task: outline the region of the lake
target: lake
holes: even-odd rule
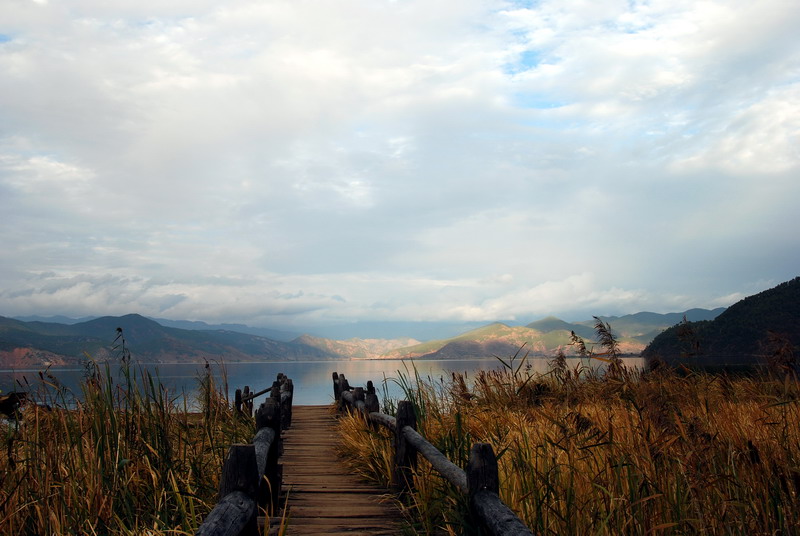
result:
[[[379,400],[383,393],[392,398],[399,399],[403,393],[395,380],[402,374],[409,376],[415,366],[420,376],[437,380],[450,378],[452,372],[465,372],[471,379],[477,371],[504,368],[496,358],[463,360],[382,360],[292,361],[248,363],[229,363],[224,366],[228,384],[228,394],[232,400],[235,389],[249,385],[254,392],[271,386],[278,373],[284,373],[294,381],[295,405],[308,405],[327,404],[333,401],[332,372],[344,373],[352,386],[364,386],[368,380],[372,380],[378,390]],[[159,364],[155,365],[141,365],[160,377],[163,386],[176,395],[186,393],[193,402],[197,392],[198,379],[204,372],[204,364]],[[41,385],[39,369],[29,370],[0,370],[0,388],[4,394],[14,389],[28,390],[30,386]],[[57,382],[75,392],[80,393],[79,386],[85,371],[79,367],[59,369],[52,368],[47,371]],[[547,358],[528,358],[532,370],[539,372],[548,372]],[[629,367],[642,367],[642,358],[626,358],[622,361]],[[220,366],[212,364],[211,368],[216,378],[221,381],[223,372]],[[602,368],[604,364],[596,359],[587,364],[595,368]],[[569,367],[573,367],[582,361],[577,358],[567,359]],[[119,374],[119,367],[111,367],[115,379]],[[256,405],[262,401],[264,397],[258,397]]]

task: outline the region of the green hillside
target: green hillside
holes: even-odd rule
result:
[[[770,350],[770,333],[786,341],[797,354],[800,343],[800,276],[770,289],[737,302],[713,320],[707,320],[674,326],[655,338],[643,352],[643,356],[649,358],[657,357],[669,361],[687,359],[695,361],[728,363],[759,362]]]
[[[144,362],[201,362],[207,359],[234,361],[248,361],[298,359],[327,359],[333,357],[321,349],[297,343],[285,343],[257,336],[222,330],[212,331],[187,330],[165,327],[136,313],[119,317],[103,317],[70,325],[40,322],[26,322],[0,317],[0,366],[37,365],[36,361],[59,364],[81,363],[85,360],[84,351],[99,360],[110,359],[120,354],[112,348],[118,328],[122,328],[126,344],[135,359]]]
[[[549,316],[545,318],[528,324],[527,327],[545,333],[564,331],[568,333],[573,331],[579,336],[583,338],[590,339],[594,337],[594,330],[593,325],[586,325],[582,323],[569,323],[553,316]]]

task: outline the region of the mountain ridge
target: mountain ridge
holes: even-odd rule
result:
[[[121,328],[126,345],[136,359],[149,363],[172,362],[202,362],[206,360],[222,360],[230,362],[263,360],[331,359],[335,357],[316,348],[273,340],[257,336],[222,330],[185,330],[163,326],[157,322],[137,314],[130,314],[119,317],[106,316],[70,325],[40,322],[26,322],[0,317],[0,366],[70,365],[85,362],[87,353],[99,361],[109,361],[119,357],[121,340],[115,343],[117,328]]]
[[[552,356],[560,349],[568,354],[572,352],[570,335],[572,331],[590,342],[594,338],[593,321],[569,322],[550,316],[523,326],[514,326],[501,322],[493,322],[448,338],[422,342],[409,337],[389,339],[352,338],[345,340],[328,339],[305,334],[288,341],[281,341],[228,329],[196,329],[209,324],[190,322],[194,329],[166,326],[154,319],[133,313],[121,316],[105,316],[68,324],[38,320],[27,322],[0,316],[0,367],[67,365],[85,362],[85,352],[101,362],[117,358],[120,350],[113,347],[117,327],[122,328],[127,347],[135,358],[143,362],[202,362],[206,360],[221,360],[230,362],[298,360],[421,358],[439,359],[483,357],[494,355],[512,355],[522,347],[532,355]],[[668,327],[667,322],[691,313],[641,313],[609,318],[614,332],[619,336],[621,349],[624,353],[635,354],[644,349],[642,331],[657,332]],[[715,316],[720,310],[695,309],[692,316]],[[173,325],[182,321],[170,321]]]

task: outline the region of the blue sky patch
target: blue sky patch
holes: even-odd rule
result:
[[[0,43],[3,43],[11,41],[12,39],[10,35],[8,35],[0,33]]]
[[[544,62],[544,55],[538,51],[532,50],[526,50],[520,54],[516,62],[506,64],[504,69],[507,74],[516,74],[530,70]]]
[[[515,93],[513,96],[513,101],[517,106],[528,109],[550,109],[562,107],[567,103],[565,103],[540,93]]]

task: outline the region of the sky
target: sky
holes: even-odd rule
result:
[[[526,322],[552,314],[568,320],[641,311],[668,312],[724,306],[800,275],[800,6],[798,1],[564,0],[530,2],[458,0],[249,0],[211,1],[1,0],[0,21],[0,315],[119,315],[133,312],[160,318],[231,322],[288,329],[359,322]]]

